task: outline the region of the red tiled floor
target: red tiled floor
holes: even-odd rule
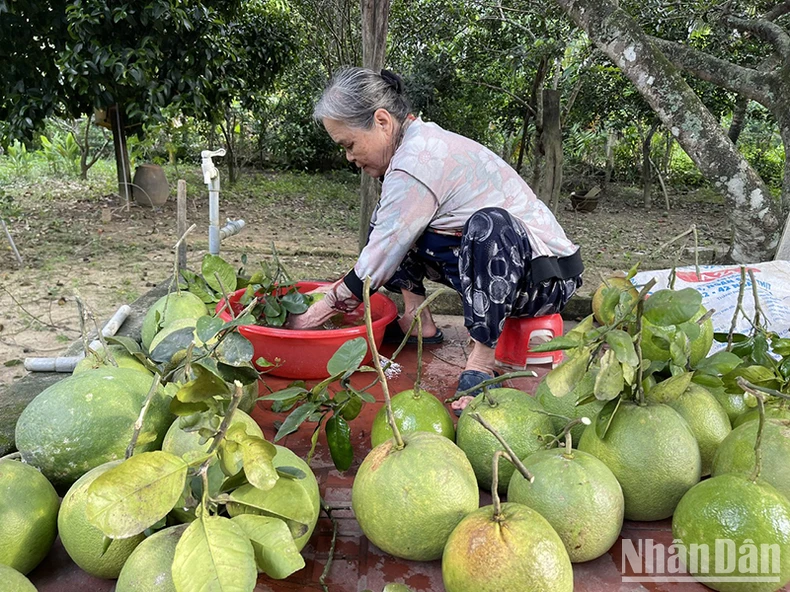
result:
[[[441,575],[441,561],[415,562],[396,559],[380,551],[364,537],[353,515],[350,498],[354,474],[370,449],[369,428],[373,418],[383,403],[383,394],[379,386],[370,390],[378,402],[365,405],[358,418],[351,422],[354,462],[349,470],[341,474],[334,469],[322,432],[312,464],[322,493],[338,524],[338,534],[333,562],[326,582],[331,592],[360,592],[366,589],[380,592],[386,583],[399,582],[407,584],[416,592],[444,592]],[[574,591],[579,592],[702,592],[709,589],[695,582],[673,583],[623,582],[623,540],[630,541],[637,545],[648,538],[667,547],[672,543],[671,522],[666,520],[653,523],[625,522],[620,538],[609,552],[596,560],[574,566]],[[446,339],[442,345],[425,347],[422,387],[442,399],[452,395],[466,358],[466,333],[459,317],[437,317]],[[42,565],[29,575],[40,592],[104,592],[112,589],[115,582],[91,578],[70,561],[60,545],[56,546]],[[255,592],[276,592],[292,590],[322,590],[319,582],[328,558],[332,535],[332,523],[322,516],[311,540],[303,551],[307,566],[285,581],[275,581],[261,575]],[[391,395],[413,387],[416,376],[416,347],[405,348],[399,356],[400,373],[389,381]],[[274,422],[283,420],[286,415],[271,412],[269,404],[259,403],[253,415],[270,441],[276,433]],[[280,442],[303,456],[307,454],[314,425],[305,423],[300,429]],[[533,393],[540,378],[520,378],[507,385]],[[352,378],[353,385],[360,388],[372,382],[373,375],[359,373]],[[265,381],[274,391],[284,388],[290,381],[271,377]],[[481,505],[491,504],[490,494],[481,492]],[[550,368],[545,366],[534,368],[541,378]],[[392,355],[393,346],[383,346],[382,355]],[[625,576],[634,575],[627,561]]]

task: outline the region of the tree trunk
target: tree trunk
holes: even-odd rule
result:
[[[562,149],[562,133],[560,123],[561,112],[560,107],[560,92],[552,89],[543,89],[543,130],[541,142],[545,152],[545,166],[539,195],[543,201],[549,205],[551,210],[556,213],[558,209],[562,179],[563,154]]]
[[[652,180],[651,151],[652,139],[660,123],[659,121],[654,121],[647,133],[642,144],[642,171],[643,195],[644,209],[649,210],[652,206]]]
[[[363,67],[378,71],[383,68],[385,61],[386,43],[388,27],[389,0],[361,0],[362,28],[362,55]],[[371,217],[379,197],[380,188],[378,182],[363,172],[361,178],[360,214],[358,240],[360,252],[367,242]]]
[[[548,69],[548,59],[544,55],[539,63],[533,82],[528,105],[525,109],[524,122],[522,137],[516,169],[520,174],[523,163],[523,159],[527,151],[528,131],[529,120],[534,113],[537,121],[537,112],[538,94],[543,85]]]
[[[614,168],[614,148],[616,144],[616,133],[611,130],[607,130],[607,136],[605,148],[605,156],[606,160],[605,171],[605,175],[603,189],[606,189],[611,181]]]
[[[119,194],[125,201],[127,211],[129,211],[132,198],[132,182],[128,152],[125,133],[125,114],[123,106],[115,104],[108,109],[107,114],[111,124],[116,163],[117,176],[119,189]]]
[[[631,81],[705,176],[724,195],[735,231],[729,257],[736,262],[751,263],[770,259],[776,249],[783,222],[779,205],[773,198],[762,180],[735,147],[712,115],[663,54],[656,49],[634,20],[611,0],[556,0],[559,4]]]
[[[745,123],[748,106],[750,101],[748,97],[739,97],[733,110],[733,117],[728,132],[728,136],[733,143],[736,145]]]

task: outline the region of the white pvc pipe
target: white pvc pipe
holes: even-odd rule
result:
[[[219,212],[219,192],[218,187],[214,189],[214,185],[219,186],[219,178],[217,177],[212,179],[212,183],[209,186],[209,253],[213,255],[218,255],[220,251],[220,243]]]
[[[228,220],[225,226],[224,226],[219,230],[220,240],[224,240],[224,239],[239,233],[245,226],[245,222],[242,218],[234,221]]]
[[[30,372],[58,372],[69,373],[73,371],[79,361],[85,357],[85,353],[83,352],[76,356],[49,358],[26,358],[24,361],[24,368]],[[128,317],[131,312],[131,307],[128,305],[122,305],[104,326],[101,332],[104,337],[109,337],[115,335],[123,323]],[[91,350],[95,350],[103,345],[99,339],[92,341],[89,346]]]

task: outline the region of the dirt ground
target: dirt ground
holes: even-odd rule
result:
[[[128,212],[118,196],[108,196],[99,201],[68,198],[25,202],[25,195],[14,196],[24,207],[24,217],[9,220],[9,227],[25,265],[19,267],[4,234],[0,233],[0,385],[24,376],[23,358],[61,355],[70,343],[81,337],[77,301],[78,296],[99,324],[119,308],[172,276],[176,231],[176,201],[173,196],[162,208],[153,209],[132,204]],[[691,253],[682,249],[683,240],[653,256],[659,246],[696,225],[702,250],[701,263],[711,263],[711,255],[725,253],[729,232],[721,199],[705,190],[671,198],[671,209],[643,210],[638,188],[614,188],[605,193],[598,208],[592,213],[573,212],[567,199],[557,216],[570,238],[581,245],[586,268],[584,292],[591,292],[600,282],[601,276],[617,270],[626,270],[643,257],[642,269],[670,268],[678,256],[681,264],[694,262]],[[244,197],[223,203],[221,218],[244,218],[246,229],[222,243],[222,256],[240,266],[241,255],[247,253],[249,270],[261,260],[270,258],[272,242],[292,276],[299,279],[337,278],[352,266],[356,256],[356,211],[339,212],[345,223],[338,223],[337,211],[331,215],[316,209],[308,199],[270,200],[263,205],[259,200]],[[198,227],[189,238],[188,266],[198,270],[202,256],[207,250],[208,200],[189,199],[188,219]],[[692,237],[686,247],[694,247]]]

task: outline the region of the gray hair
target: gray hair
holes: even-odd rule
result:
[[[403,94],[403,83],[399,76],[385,70],[380,74],[368,69],[356,67],[347,67],[337,71],[325,89],[313,112],[313,118],[319,122],[328,119],[340,121],[350,127],[360,129],[371,129],[374,124],[374,114],[379,109],[384,109],[390,113],[397,122],[403,123],[409,114],[411,109],[409,102]]]

